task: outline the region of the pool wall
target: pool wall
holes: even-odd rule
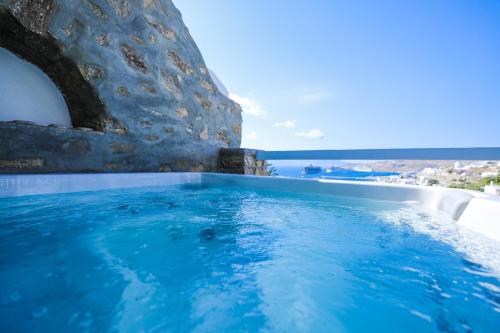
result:
[[[291,192],[301,192],[325,194],[402,202],[418,202],[433,211],[439,211],[449,216],[459,224],[500,242],[500,198],[479,192],[444,188],[380,183],[314,179],[302,179],[279,177],[260,177],[256,176],[206,173],[123,173],[121,174],[69,174],[47,175],[0,175],[0,197],[6,197],[101,190],[110,189],[189,184],[234,186],[258,189]]]
[[[0,175],[0,198],[4,197],[77,192],[140,187],[177,185],[186,184],[201,183],[201,173],[119,173],[115,174],[80,174],[12,175]]]

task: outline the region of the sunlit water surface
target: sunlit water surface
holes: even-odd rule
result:
[[[498,277],[498,245],[474,234],[469,234],[444,217],[430,214],[417,205],[318,195],[269,192],[217,187],[206,188],[189,186],[133,189],[0,199],[0,332],[142,332],[230,332],[234,331],[303,332],[428,332],[500,332],[500,283]]]

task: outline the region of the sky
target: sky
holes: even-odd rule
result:
[[[270,150],[441,147],[465,147],[500,146],[500,1],[496,0],[292,0],[174,0],[182,15],[207,64],[223,82],[230,94],[243,108],[243,130],[242,147]]]

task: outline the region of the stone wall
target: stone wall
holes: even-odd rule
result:
[[[181,15],[170,0],[0,0],[0,46],[36,65],[50,77],[63,94],[72,120],[73,128],[54,126],[45,127],[25,122],[0,122],[0,172],[114,172],[137,171],[216,171],[219,148],[235,148],[241,145],[241,107],[219,92],[213,82],[199,50],[182,21]]]

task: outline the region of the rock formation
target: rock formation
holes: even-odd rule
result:
[[[113,172],[136,171],[212,171],[216,169],[219,148],[238,148],[241,140],[241,108],[221,93],[212,80],[199,50],[182,21],[181,15],[170,0],[0,0],[0,46],[40,68],[52,80],[62,93],[68,107],[73,128],[58,126],[42,126],[24,121],[0,122],[0,172]]]

